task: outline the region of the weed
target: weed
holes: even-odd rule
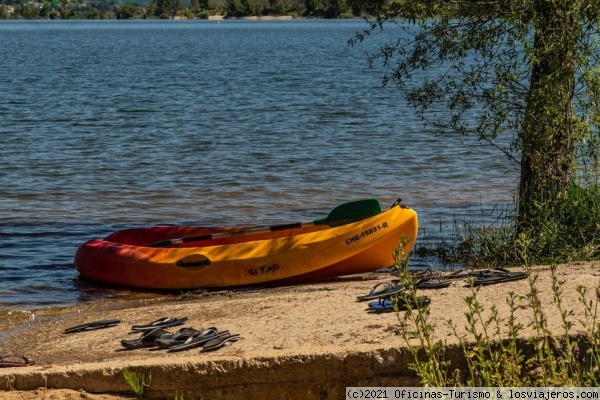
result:
[[[132,372],[127,369],[123,369],[123,375],[125,380],[129,385],[134,393],[139,396],[143,397],[145,390],[151,386],[152,375],[150,374],[147,380],[145,374]]]
[[[14,384],[15,380],[15,377],[13,376],[7,376],[8,377],[5,377],[7,386],[10,392],[15,390]]]
[[[480,288],[471,285],[470,294],[463,299],[466,305],[466,334],[459,333],[456,322],[451,320],[445,321],[458,341],[466,366],[464,374],[444,358],[445,344],[433,336],[435,327],[430,321],[428,308],[409,309],[398,316],[402,329],[401,333],[413,357],[413,362],[410,367],[416,372],[424,386],[450,387],[463,385],[478,387],[537,387],[562,386],[597,387],[600,382],[600,325],[598,319],[598,310],[600,298],[600,286],[595,290],[595,298],[590,299],[585,287],[578,287],[579,299],[584,308],[587,333],[583,335],[573,335],[572,311],[566,309],[561,301],[564,283],[558,276],[556,264],[551,265],[551,288],[555,307],[560,316],[560,333],[551,334],[547,324],[546,310],[540,300],[538,288],[538,275],[532,272],[529,262],[529,241],[525,234],[514,243],[516,253],[527,269],[529,290],[526,296],[519,296],[512,292],[508,293],[506,300],[509,310],[507,316],[502,316],[494,305],[487,311],[478,298]],[[395,253],[396,259],[395,271],[408,289],[393,301],[402,301],[402,296],[416,297],[414,282],[407,269],[410,257],[402,248],[407,244],[403,241]],[[516,310],[524,305],[532,311],[533,333],[529,338],[522,338],[523,324],[517,320]]]

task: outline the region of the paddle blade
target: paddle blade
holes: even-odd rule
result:
[[[345,203],[332,210],[326,218],[314,221],[315,225],[326,224],[330,226],[340,226],[352,222],[367,218],[381,213],[381,207],[379,201],[375,199],[368,199],[364,200],[359,200]]]

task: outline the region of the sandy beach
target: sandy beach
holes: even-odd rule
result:
[[[63,309],[40,309],[25,317],[17,318],[4,315],[0,321],[0,354],[21,353],[36,361],[36,366],[0,369],[0,399],[117,399],[134,398],[133,393],[123,377],[123,370],[128,369],[153,376],[147,398],[223,399],[244,396],[296,399],[342,398],[345,386],[396,386],[419,385],[418,379],[408,367],[410,359],[406,344],[399,332],[401,314],[367,312],[367,302],[357,302],[357,296],[364,295],[376,284],[390,282],[393,276],[379,272],[333,279],[316,283],[280,287],[208,292],[192,298],[178,298],[174,296],[142,301],[100,301]],[[202,353],[197,349],[171,353],[146,349],[124,350],[120,340],[136,338],[140,335],[130,333],[132,324],[143,324],[162,317],[188,317],[184,326],[198,329],[212,327],[240,334],[240,340],[213,352]],[[459,341],[446,324],[450,319],[458,326],[461,335],[465,333],[465,298],[474,292],[463,279],[456,279],[448,288],[419,290],[419,295],[430,297],[430,321],[435,324],[435,336],[451,348]],[[579,299],[578,286],[587,287],[589,300],[595,300],[595,290],[600,282],[600,262],[558,265],[558,275],[562,283],[562,306],[572,311],[573,334],[585,333],[585,315]],[[509,309],[506,300],[511,291],[519,296],[517,316],[524,327],[523,335],[530,334],[532,315],[526,296],[530,291],[529,279],[480,287],[476,295],[488,316],[492,305],[506,318]],[[549,267],[535,267],[536,283],[550,330],[560,334],[560,317],[554,304]],[[81,323],[107,319],[120,319],[120,324],[110,328],[64,335],[65,328]]]

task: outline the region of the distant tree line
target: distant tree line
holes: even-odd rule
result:
[[[356,14],[346,7],[343,0],[153,0],[149,2],[141,0],[133,0],[125,4],[118,0],[3,0],[0,4],[0,19],[207,19],[212,15],[222,15],[226,18],[237,18],[251,16],[279,16],[290,15],[294,17],[319,18],[352,18]]]

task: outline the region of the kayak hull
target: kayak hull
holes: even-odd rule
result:
[[[181,243],[166,247],[149,247],[154,243],[171,238],[209,236],[218,233],[236,231],[247,227],[210,228],[198,227],[169,227],[165,226],[128,229],[115,232],[104,239],[91,240],[83,244],[75,254],[74,265],[80,276],[95,281],[113,285],[154,289],[184,289],[233,287],[281,282],[292,283],[367,272],[389,267],[394,264],[393,252],[406,237],[407,242],[405,250],[409,251],[416,239],[418,227],[416,211],[396,204],[390,209],[366,219],[336,227],[314,226],[252,234],[236,235],[187,243]]]

